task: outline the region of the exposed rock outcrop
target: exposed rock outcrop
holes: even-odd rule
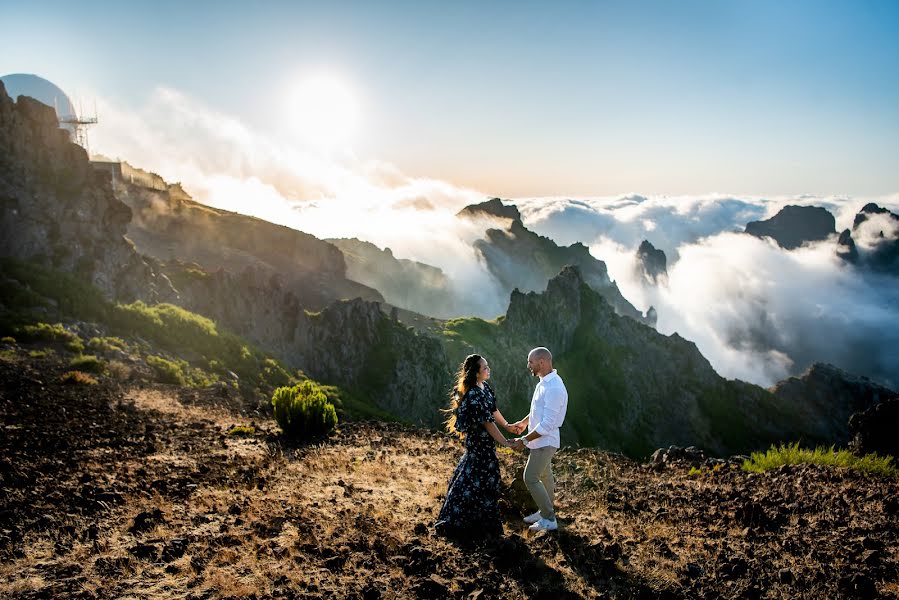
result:
[[[899,275],[899,215],[892,212],[873,203],[868,203],[856,214],[851,232],[847,229],[841,234],[837,254],[843,259],[878,272]],[[858,250],[858,243],[863,247]]]
[[[593,257],[586,246],[578,242],[569,246],[559,246],[554,242],[527,229],[522,222],[520,213],[515,205],[504,205],[498,197],[483,203],[469,206],[458,213],[460,217],[474,219],[487,217],[493,219],[511,219],[507,227],[486,229],[485,239],[477,240],[474,245],[490,271],[507,293],[513,290],[536,291],[546,289],[547,281],[554,276],[566,265],[577,265],[584,280],[613,306],[617,313],[652,326],[639,311],[622,296],[616,284],[610,279],[605,263]]]
[[[855,243],[849,229],[845,229],[840,233],[837,244],[837,255],[844,260],[854,264],[858,262],[859,258],[859,254]]]
[[[638,249],[637,256],[643,278],[649,283],[655,285],[663,281],[667,280],[667,260],[664,251],[657,249],[647,240],[643,240]]]
[[[899,461],[899,437],[896,432],[899,427],[899,396],[884,401],[862,412],[854,414],[849,419],[849,429],[852,437],[850,445],[858,454],[876,453],[881,456],[890,456]]]
[[[134,249],[124,236],[131,217],[131,210],[115,198],[108,177],[92,170],[85,150],[70,141],[69,133],[59,128],[54,109],[24,95],[16,103],[11,100],[0,82],[0,207],[0,255],[38,262],[43,265],[78,274],[91,282],[110,298],[128,301],[138,299],[153,301],[174,298],[174,292],[165,277],[160,276]]]
[[[790,250],[797,248],[808,242],[825,240],[831,235],[836,233],[835,226],[835,220],[832,214],[824,208],[820,207],[787,205],[772,218],[761,221],[754,221],[747,224],[745,232],[756,237],[771,237],[783,248]]]
[[[797,410],[807,432],[816,439],[829,440],[829,443],[844,446],[850,441],[849,420],[852,414],[866,411],[887,399],[894,397],[896,393],[864,377],[854,376],[830,364],[814,363],[801,377],[791,377],[776,384],[770,391],[778,398]]]

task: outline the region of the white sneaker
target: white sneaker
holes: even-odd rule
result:
[[[542,530],[553,531],[558,529],[557,521],[555,519],[551,519],[540,518],[536,523],[532,524],[529,528],[529,530],[534,531],[540,531]]]
[[[523,521],[528,524],[533,524],[537,522],[541,519],[541,515],[539,510],[534,513],[523,518]]]

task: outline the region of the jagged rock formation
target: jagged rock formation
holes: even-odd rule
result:
[[[637,252],[638,264],[640,265],[642,274],[645,280],[653,285],[657,284],[662,280],[667,280],[667,260],[664,251],[657,249],[647,240],[643,240],[640,245]]]
[[[383,301],[383,297],[375,290],[348,279],[343,255],[338,248],[309,234],[259,219],[203,205],[192,200],[177,184],[149,186],[122,181],[115,185],[116,196],[132,209],[133,217],[128,225],[128,235],[141,253],[165,261],[176,260],[196,263],[201,269],[212,273],[222,268],[234,274],[250,272],[245,278],[251,280],[277,278],[281,281],[280,289],[289,290],[306,309],[319,310],[335,299],[361,297],[375,301]],[[269,298],[251,298],[247,300],[268,303]]]
[[[864,206],[854,219],[852,230],[847,229],[842,232],[839,239],[838,256],[851,263],[860,265],[878,272],[899,275],[899,215],[870,202]],[[854,237],[863,241],[863,251],[859,252]]]
[[[840,234],[837,243],[837,255],[847,262],[854,264],[858,262],[859,254],[855,243],[851,235],[851,231],[849,229],[845,229]]]
[[[836,232],[835,227],[835,219],[825,208],[819,207],[787,205],[772,218],[764,221],[754,221],[747,224],[745,232],[756,237],[771,237],[783,248],[790,250],[797,248],[808,242],[824,240]]]
[[[378,290],[390,304],[416,312],[442,318],[454,316],[454,293],[450,281],[441,269],[419,262],[407,259],[396,259],[389,247],[382,250],[372,243],[353,238],[324,240],[340,248],[346,262],[346,273],[348,278]]]
[[[489,228],[485,233],[486,239],[476,241],[474,245],[489,269],[505,291],[509,292],[513,290],[536,291],[546,289],[547,281],[567,265],[573,265],[578,267],[585,281],[611,304],[617,313],[650,325],[643,315],[622,296],[616,284],[610,279],[605,263],[593,257],[588,248],[579,242],[566,247],[561,247],[551,240],[528,230],[523,224],[520,213],[514,205],[504,205],[498,197],[486,202],[466,207],[457,214],[461,217],[472,219],[486,218],[493,219],[511,219],[507,228]]]
[[[43,265],[77,274],[90,281],[109,297],[124,300],[144,299],[152,301],[173,298],[174,292],[165,277],[159,276],[124,237],[132,212],[114,197],[108,177],[92,171],[86,151],[70,141],[68,132],[59,128],[54,109],[24,95],[16,103],[11,100],[0,82],[0,207],[0,255],[38,262]]]
[[[887,399],[894,397],[896,392],[877,384],[865,377],[854,376],[832,365],[815,362],[801,377],[791,377],[778,383],[770,390],[775,396],[798,410],[806,431],[815,438],[829,440],[831,444],[837,444],[844,446],[850,441],[849,422],[851,415],[868,410]]]
[[[890,400],[886,400],[862,412],[853,414],[849,421],[849,427],[852,438],[850,445],[858,454],[876,453],[881,456],[891,456],[899,461],[899,438],[896,433],[899,422],[899,395]]]
[[[562,433],[564,444],[596,445],[642,457],[658,447],[697,445],[721,456],[765,447],[772,442],[809,433],[796,408],[757,386],[721,378],[692,343],[675,334],[667,337],[631,319],[618,316],[606,300],[586,284],[577,267],[566,267],[541,294],[513,291],[507,316],[494,322],[448,323],[448,329],[459,331],[469,344],[450,351],[450,355],[463,356],[466,350],[482,351],[493,366],[493,381],[503,411],[514,419],[526,413],[534,381],[522,367],[528,350],[538,345],[546,345],[555,353],[555,363],[569,390],[569,412]]]

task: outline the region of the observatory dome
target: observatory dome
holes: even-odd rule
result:
[[[59,119],[70,119],[76,115],[76,111],[69,97],[57,86],[51,82],[36,75],[30,74],[10,74],[0,77],[10,98],[16,101],[19,95],[29,96],[55,109]]]

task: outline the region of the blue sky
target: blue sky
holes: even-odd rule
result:
[[[0,74],[23,72],[42,75],[74,94],[95,94],[119,106],[139,108],[159,85],[170,88],[275,140],[291,137],[289,88],[309,70],[332,71],[350,85],[360,105],[359,126],[351,142],[356,157],[393,163],[407,175],[436,178],[499,196],[732,193],[737,194],[890,194],[899,190],[899,2],[499,2],[279,3],[197,2],[89,3],[5,2],[0,29]]]

